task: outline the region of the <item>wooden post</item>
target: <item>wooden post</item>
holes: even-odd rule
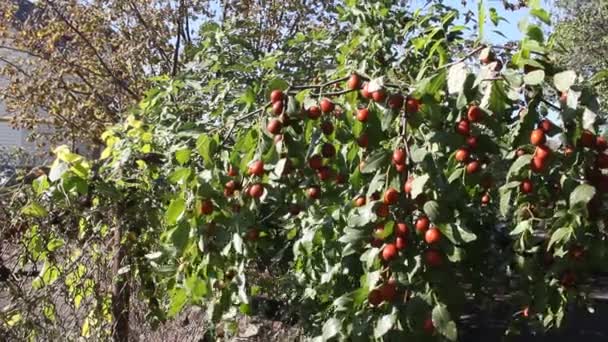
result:
[[[119,275],[119,271],[123,265],[123,261],[126,257],[126,247],[121,243],[124,228],[123,225],[123,208],[118,207],[116,218],[116,225],[114,235],[114,254],[112,262],[112,272],[114,276],[112,291],[112,315],[113,319],[112,330],[112,340],[115,342],[128,342],[129,338],[129,307],[130,295],[129,272],[124,273]]]

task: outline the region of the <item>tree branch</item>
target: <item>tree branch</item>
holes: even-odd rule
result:
[[[105,61],[96,48],[92,44],[89,40],[79,29],[75,27],[73,23],[66,18],[55,6],[52,0],[44,0],[52,9],[59,18],[72,30],[77,34],[92,51],[101,65],[106,71],[113,80],[124,90],[136,100],[139,100],[139,96],[134,92],[125,84],[124,80],[118,78],[110,68]]]

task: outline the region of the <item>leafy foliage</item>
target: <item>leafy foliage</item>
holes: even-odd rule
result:
[[[132,257],[116,273],[138,277],[143,287],[141,293],[149,302],[150,320],[162,321],[174,316],[188,305],[201,305],[213,321],[228,323],[240,314],[256,314],[255,297],[270,296],[285,301],[301,320],[307,334],[317,340],[350,339],[457,340],[458,320],[467,302],[492,303],[496,280],[502,280],[516,310],[533,313],[514,317],[511,331],[524,322],[545,329],[561,326],[568,302],[584,299],[584,288],[576,285],[598,267],[605,267],[606,169],[604,146],[594,134],[599,122],[593,94],[548,59],[541,28],[533,23],[521,26],[526,36],[516,47],[487,46],[466,39],[454,21],[459,13],[440,4],[412,13],[392,3],[348,1],[337,9],[342,30],[327,29],[314,38],[296,35],[284,43],[295,51],[308,51],[309,40],[315,41],[331,68],[305,52],[286,55],[271,53],[261,58],[249,54],[220,27],[208,24],[201,48],[179,78],[160,77],[122,124],[109,128],[102,136],[106,147],[98,160],[87,160],[63,147],[55,149],[57,158],[48,175],[39,178],[23,213],[36,223],[54,211],[83,216],[80,235],[107,239],[107,228],[125,230],[121,245]],[[45,252],[46,266],[37,287],[57,280],[51,254]],[[550,98],[559,91],[567,91],[568,101],[555,105]],[[82,197],[89,199],[83,209],[70,205]],[[57,242],[52,248],[55,252],[69,245]],[[295,68],[287,63],[292,61],[307,66]],[[534,7],[536,17],[546,15]],[[277,285],[287,292],[278,295]],[[559,115],[558,122],[545,122]]]

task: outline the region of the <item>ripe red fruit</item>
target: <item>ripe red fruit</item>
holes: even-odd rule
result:
[[[351,90],[359,89],[361,86],[361,79],[359,75],[355,73],[352,73],[347,83],[347,88]]]
[[[566,91],[562,92],[561,93],[559,99],[559,100],[562,105],[566,105],[568,96],[568,92]]]
[[[546,159],[536,158],[538,157],[533,157],[531,161],[531,163],[530,167],[533,172],[540,173],[544,171],[546,164]]]
[[[528,318],[530,315],[530,310],[528,306],[526,306],[522,311],[522,316],[526,318]]]
[[[419,111],[420,106],[420,102],[419,100],[414,98],[408,97],[407,101],[406,102],[406,109],[407,113],[415,113]]]
[[[382,253],[382,259],[387,262],[391,261],[392,260],[396,257],[397,253],[397,249],[395,245],[393,243],[389,243],[383,248]]]
[[[393,188],[388,188],[384,194],[383,200],[385,204],[390,205],[395,204],[398,200],[399,194],[397,190]]]
[[[585,251],[581,246],[572,246],[569,250],[569,256],[576,261],[580,261],[583,258]]]
[[[406,169],[406,165],[404,164],[397,164],[396,163],[395,168],[398,173],[403,173]]]
[[[372,238],[370,242],[371,246],[374,247],[378,248],[382,246],[383,244],[383,240],[375,238]]]
[[[367,148],[369,141],[368,136],[366,133],[362,133],[357,139],[357,143],[359,147],[363,148]]]
[[[317,154],[313,155],[313,157],[312,155],[308,161],[310,169],[311,168],[317,170],[315,169],[320,169],[322,166],[323,161],[321,156]]]
[[[534,187],[532,181],[529,179],[524,179],[520,184],[520,191],[525,194],[528,194],[532,192]]]
[[[254,241],[258,239],[259,237],[259,232],[257,228],[250,228],[246,233],[245,239],[250,241]]]
[[[328,158],[333,158],[336,154],[336,150],[333,144],[329,143],[325,143],[322,148],[322,153],[323,157]]]
[[[314,105],[314,106],[309,107],[308,112],[308,116],[309,118],[314,120],[319,118],[322,115],[321,110],[318,106]]]
[[[469,153],[468,149],[464,148],[460,148],[456,151],[455,155],[455,159],[459,162],[466,162],[469,158]]]
[[[199,213],[202,215],[208,215],[212,213],[214,209],[214,207],[212,201],[207,199],[202,201],[199,208]]]
[[[463,119],[458,123],[456,128],[456,132],[462,135],[467,136],[470,134],[470,125],[468,121]]]
[[[402,108],[403,107],[404,99],[403,95],[399,94],[393,94],[389,96],[387,103],[389,108],[393,109],[394,110],[398,110]]]
[[[366,122],[368,119],[369,114],[369,110],[366,108],[362,108],[358,110],[357,113],[356,117],[358,121],[362,122]]]
[[[425,241],[429,244],[434,244],[438,242],[441,238],[441,233],[439,229],[435,228],[430,228],[432,229],[428,229],[425,233]]]
[[[274,135],[276,135],[280,133],[282,128],[282,122],[277,119],[273,119],[268,122],[267,127],[268,132]]]
[[[237,168],[230,165],[228,171],[228,176],[233,177],[237,176],[238,174],[238,170]]]
[[[566,145],[564,149],[564,155],[565,157],[569,157],[574,154],[575,150],[574,149],[571,145]]]
[[[443,262],[443,258],[440,252],[436,250],[432,249],[431,249],[424,251],[424,260],[427,265],[431,267],[436,267],[441,266]]]
[[[608,155],[607,155],[603,153],[599,153],[596,159],[596,166],[601,169],[607,169],[608,167]]]
[[[335,104],[330,100],[326,98],[325,98],[321,100],[320,105],[321,110],[323,113],[327,113],[332,112],[335,108]]]
[[[602,136],[599,136],[596,138],[595,145],[596,150],[602,152],[608,149],[608,142],[606,138]]]
[[[595,135],[591,132],[587,130],[584,130],[580,138],[580,144],[585,147],[590,148],[594,147],[595,143]]]
[[[574,273],[570,271],[565,271],[560,280],[561,285],[568,288],[574,286],[574,285],[576,281],[576,277]]]
[[[312,199],[317,199],[319,198],[321,193],[321,189],[317,186],[312,186],[307,189],[307,196]]]
[[[384,89],[380,89],[375,91],[372,93],[372,99],[376,102],[383,102],[386,98],[386,92]]]
[[[395,245],[397,249],[398,250],[402,250],[406,248],[407,246],[407,241],[405,237],[398,236],[395,240]]]
[[[368,90],[369,84],[366,82],[365,82],[362,87],[361,91],[361,95],[365,98],[367,99],[371,99],[372,95],[371,94]]]
[[[395,226],[395,231],[396,235],[401,237],[405,237],[408,235],[409,231],[409,229],[406,223],[402,222],[398,222]]]
[[[389,302],[390,302],[394,301],[397,295],[397,289],[395,284],[393,283],[384,283],[379,289],[382,297],[384,301]]]
[[[483,112],[478,106],[472,105],[474,106],[470,106],[467,112],[467,117],[469,121],[474,122],[479,122],[483,117]]]
[[[334,128],[333,124],[329,121],[324,121],[321,125],[321,129],[324,135],[330,135],[333,133],[334,129]]]
[[[414,180],[414,178],[413,177],[409,177],[404,186],[404,192],[410,194],[412,190],[412,184]]]
[[[423,330],[428,334],[432,334],[435,332],[435,328],[433,322],[431,318],[427,318],[424,322],[423,325]],[[485,63],[482,61],[483,62],[481,63],[487,64],[487,62]]]
[[[535,153],[534,157],[537,158],[544,160],[548,158],[551,154],[551,149],[545,145],[541,145],[536,147]]]
[[[284,95],[282,91],[278,89],[274,90],[273,90],[270,95],[270,101],[273,103],[283,100],[283,97]]]
[[[415,226],[416,230],[420,233],[424,233],[428,230],[430,223],[429,219],[425,216],[423,216],[417,219]]]
[[[249,175],[262,176],[263,176],[264,172],[264,165],[263,161],[259,160],[258,160],[256,161],[255,161],[249,166],[248,171]]]
[[[360,196],[355,199],[355,206],[358,207],[364,206],[366,204],[366,200],[365,196]]]
[[[383,203],[379,205],[376,210],[376,214],[380,217],[385,218],[383,217],[388,217],[390,212],[389,209],[388,205],[384,203]]]
[[[280,115],[283,111],[283,102],[281,101],[277,101],[272,104],[272,112],[276,115]]]
[[[546,140],[545,133],[540,129],[537,129],[533,130],[530,137],[530,141],[532,145],[538,146],[544,144]]]
[[[399,149],[395,149],[392,156],[392,161],[396,164],[404,164],[406,160],[406,153],[404,149],[402,148],[397,148]]]
[[[480,165],[479,161],[475,160],[473,160],[466,165],[466,170],[467,174],[473,174],[479,171],[481,166]]]
[[[381,304],[383,300],[383,297],[379,289],[375,289],[371,291],[370,291],[368,295],[368,301],[371,306],[377,306]]]
[[[237,183],[233,180],[229,180],[229,181],[225,183],[225,189],[234,190],[236,189],[237,185]]]
[[[481,201],[482,205],[484,205],[484,206],[490,203],[491,198],[490,198],[489,194],[486,193],[482,196]]]
[[[344,184],[347,178],[345,174],[340,173],[336,175],[336,184]]]
[[[321,181],[325,181],[330,179],[332,176],[332,171],[329,167],[323,166],[317,170],[317,175]]]
[[[475,136],[471,136],[473,135],[466,137],[466,144],[472,149],[476,149],[478,145],[478,138]]]
[[[299,205],[291,203],[293,204],[290,204],[288,211],[289,210],[290,215],[295,216],[296,216],[300,213],[301,209]]]
[[[251,185],[248,190],[248,194],[253,198],[257,198],[261,197],[264,191],[264,188],[262,184],[257,183],[252,185]]]
[[[539,124],[539,126],[538,126],[543,132],[548,133],[553,128],[553,124],[550,120],[546,119],[543,119]]]

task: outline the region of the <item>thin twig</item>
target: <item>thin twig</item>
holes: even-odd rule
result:
[[[452,66],[463,62],[488,46],[484,45],[481,45],[468,53],[463,57],[458,60],[444,65],[438,68],[438,69],[442,69],[451,67]]]
[[[555,105],[547,100],[543,98],[541,98],[540,101],[544,103],[554,109],[558,111],[561,111],[561,108]]]
[[[99,52],[92,44],[86,36],[70,21],[56,8],[54,3],[50,0],[44,0],[53,10],[58,17],[71,29],[75,32],[92,51],[101,65],[115,82],[128,93],[136,100],[139,100],[139,96],[134,92],[125,84],[124,80],[118,78],[106,63],[102,56],[101,56]]]
[[[334,92],[327,92],[315,93],[311,93],[311,96],[337,96],[349,93],[355,91],[357,91],[357,89],[345,89],[347,90],[343,90]]]

